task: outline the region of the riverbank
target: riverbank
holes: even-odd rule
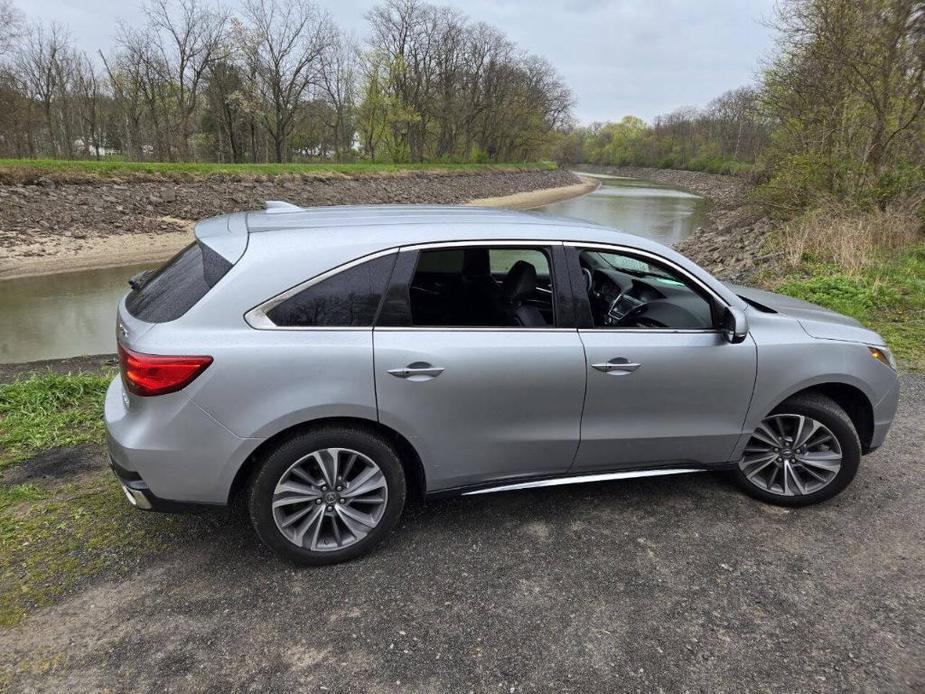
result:
[[[564,170],[540,167],[531,169],[489,169],[407,170],[394,174],[316,177],[275,176],[270,180],[218,180],[114,182],[57,184],[49,179],[38,185],[0,185],[0,279],[160,261],[169,257],[190,240],[192,225],[203,218],[234,211],[262,208],[266,199],[281,199],[301,205],[428,203],[534,207],[588,192],[598,185]]]
[[[603,167],[581,165],[581,171],[631,178],[637,178],[682,188],[708,199],[711,204],[706,223],[674,248],[723,280],[745,281],[752,278],[763,264],[779,254],[767,248],[766,240],[773,224],[759,211],[748,203],[747,194],[751,186],[743,177],[692,171],[636,167]]]

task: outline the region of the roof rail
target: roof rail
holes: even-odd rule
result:
[[[266,212],[269,214],[285,213],[302,211],[303,209],[289,202],[276,200],[265,200],[265,206]]]

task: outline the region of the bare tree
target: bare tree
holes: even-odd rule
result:
[[[289,161],[290,155],[287,145],[294,126],[299,106],[309,88],[319,84],[323,53],[334,40],[334,29],[328,15],[306,0],[246,0],[244,6],[249,24],[249,39],[245,47],[245,55],[256,76],[264,105],[263,122],[272,141],[275,161]]]
[[[197,108],[200,89],[207,70],[213,62],[223,57],[227,20],[227,12],[202,7],[197,0],[152,0],[145,10],[150,26],[150,38],[154,41],[153,46],[159,57],[158,63],[166,73],[163,77],[173,85],[171,100],[179,119],[179,154],[182,159],[188,159],[193,117]]]

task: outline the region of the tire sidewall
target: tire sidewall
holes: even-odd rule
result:
[[[249,514],[257,535],[268,547],[292,562],[303,565],[323,565],[346,561],[366,553],[382,540],[395,526],[403,509],[406,493],[406,485],[403,467],[393,447],[374,434],[358,429],[330,427],[318,429],[297,435],[281,443],[266,456],[252,483],[249,496]],[[365,455],[378,465],[386,481],[388,496],[385,510],[379,523],[361,540],[341,550],[327,551],[311,551],[294,545],[278,529],[272,513],[272,499],[277,484],[284,473],[299,459],[315,451],[326,448],[347,448]]]
[[[752,484],[737,465],[733,470],[733,476],[741,488],[750,495],[763,501],[782,506],[802,506],[823,502],[837,495],[849,485],[856,475],[861,460],[861,446],[856,430],[846,413],[836,404],[826,399],[794,399],[785,402],[768,415],[793,414],[808,416],[825,425],[835,436],[842,450],[842,458],[841,467],[835,479],[824,487],[811,494],[789,497],[771,493]]]

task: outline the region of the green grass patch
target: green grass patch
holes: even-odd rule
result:
[[[771,281],[773,290],[824,306],[857,319],[883,336],[903,366],[915,369],[925,369],[925,244],[919,244],[910,249],[890,254],[886,254],[854,273],[850,273],[834,265],[808,260],[787,275]]]
[[[102,417],[103,397],[113,374],[84,373],[62,374],[49,371],[35,374],[0,386],[0,469],[35,452],[48,448],[74,446],[83,443],[104,441],[104,429]]]
[[[107,571],[121,571],[134,565],[125,558],[152,553],[189,529],[189,518],[139,512],[128,504],[113,475],[103,470],[83,475],[73,481],[0,486],[0,628],[14,626],[35,608],[49,605],[83,579]],[[104,435],[102,413],[105,391],[113,374],[101,373],[58,374],[47,370],[0,386],[0,470],[45,449],[103,442]]]
[[[189,531],[190,519],[182,516],[142,513],[130,506],[112,476],[101,472],[80,481],[47,490],[29,485],[0,488],[0,628],[15,626],[32,610],[51,604],[83,579],[108,570],[125,570],[133,565],[125,559],[155,551],[166,546],[169,540]]]
[[[129,162],[113,160],[97,160],[0,159],[0,184],[29,184],[45,178],[62,183],[90,183],[108,179],[142,181],[185,181],[210,179],[229,180],[260,180],[280,177],[305,178],[391,176],[398,176],[420,171],[454,173],[529,170],[551,170],[557,168],[554,162],[477,164],[469,163],[437,163],[399,164],[362,162],[343,164],[325,163],[250,164],[182,163],[158,162]]]

